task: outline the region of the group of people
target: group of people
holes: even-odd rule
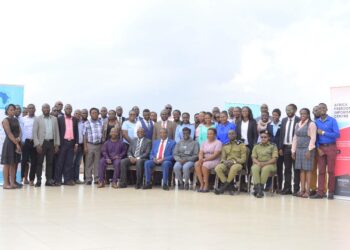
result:
[[[139,107],[135,106],[130,110],[127,117],[123,117],[123,109],[119,106],[108,111],[106,107],[77,110],[73,111],[72,105],[58,101],[51,110],[49,103],[42,105],[42,115],[36,116],[36,105],[30,104],[22,110],[20,106],[11,104],[6,107],[6,117],[2,122],[6,137],[2,149],[1,162],[4,166],[4,189],[15,189],[27,184],[37,187],[42,185],[43,164],[45,159],[46,186],[54,186],[84,184],[89,185],[95,183],[99,189],[111,184],[113,188],[126,188],[128,184],[130,169],[136,170],[136,189],[151,189],[154,184],[154,168],[162,172],[162,188],[167,191],[172,181],[171,171],[173,171],[179,189],[189,190],[191,185],[197,186],[196,181],[191,181],[191,172],[199,183],[197,191],[203,193],[209,192],[210,188],[209,184],[210,174],[216,174],[221,184],[213,192],[218,195],[228,192],[233,195],[238,182],[241,189],[248,191],[247,187],[253,182],[254,186],[254,195],[258,198],[264,197],[264,192],[273,186],[282,195],[294,195],[298,197],[320,199],[326,197],[333,200],[335,185],[334,167],[337,153],[336,140],[340,137],[337,121],[327,114],[327,104],[321,103],[313,108],[313,121],[310,110],[306,108],[301,109],[297,117],[297,105],[291,104],[286,107],[286,118],[281,119],[282,112],[275,108],[270,115],[267,104],[261,105],[261,115],[254,119],[251,109],[247,106],[243,107],[234,107],[222,111],[215,106],[210,113],[203,111],[194,115],[194,123],[190,122],[190,113],[174,110],[169,103],[161,112],[159,120],[156,112],[144,108],[141,118]],[[21,163],[21,184],[16,181],[17,166]],[[80,180],[80,167],[83,160],[84,168],[84,180]],[[113,167],[113,176],[108,176],[105,170]],[[277,181],[272,183],[273,176]],[[243,171],[247,174],[239,175]]]

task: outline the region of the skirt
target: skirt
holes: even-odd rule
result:
[[[296,150],[296,154],[295,169],[307,171],[312,171],[315,157],[315,154],[316,150],[312,150],[310,154],[310,156],[311,156],[309,160],[306,159],[305,155],[308,151],[308,148],[297,148]]]
[[[21,159],[21,154],[16,153],[16,145],[7,137],[6,136],[4,143],[3,143],[1,159],[1,164],[4,165],[11,165],[20,163]]]

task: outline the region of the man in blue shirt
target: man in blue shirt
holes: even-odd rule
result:
[[[217,139],[221,141],[223,145],[228,144],[230,141],[228,134],[229,131],[232,130],[236,131],[236,127],[234,123],[230,123],[228,120],[228,115],[226,111],[222,111],[220,114],[220,122],[217,126],[216,128],[217,130]]]
[[[336,156],[337,154],[336,139],[340,137],[339,128],[336,120],[327,114],[328,109],[326,104],[320,102],[319,106],[320,118],[316,119],[317,131],[317,143],[316,141],[319,156],[318,163],[319,176],[318,181],[318,193],[310,198],[317,199],[321,199],[325,196],[324,187],[326,168],[328,173],[328,199],[334,199],[335,183],[335,177],[334,172]]]

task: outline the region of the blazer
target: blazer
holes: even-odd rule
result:
[[[60,139],[61,145],[64,140],[65,133],[66,131],[65,116],[61,116],[57,118],[58,122],[59,131],[60,137]],[[79,144],[79,135],[78,124],[78,120],[74,117],[72,115],[73,123],[73,133],[75,144]]]
[[[285,135],[288,128],[286,128],[287,123],[288,119],[288,117],[282,119],[280,134],[280,138],[278,148],[279,150],[283,148]],[[295,116],[295,119],[294,126],[291,128],[293,132],[292,133],[292,138],[291,136],[290,141],[292,144],[292,140],[294,136],[295,132],[295,128],[296,124],[300,122],[300,118],[297,116]]]
[[[253,149],[254,145],[257,143],[258,137],[257,124],[255,119],[251,119],[250,121],[249,119],[248,130],[248,137],[249,145],[248,145],[250,149]],[[241,125],[242,127],[242,120],[241,120],[237,122],[236,130],[237,134],[237,138],[238,140],[242,140]]]
[[[121,116],[122,120],[121,124],[119,121],[119,117],[117,115],[116,118],[118,122],[120,125],[121,128],[122,124],[123,122],[124,124],[124,121],[128,120],[126,118],[122,116],[122,118]]]
[[[107,119],[107,121],[103,123],[102,130],[102,143],[103,143],[109,139],[108,137],[107,139],[107,133],[108,125],[109,121]],[[117,120],[115,125],[114,128],[119,128],[120,130],[120,140],[122,137],[121,124],[117,121],[119,120]]]
[[[174,160],[173,153],[175,148],[176,142],[173,140],[169,138],[168,137],[167,143],[164,150],[164,160],[168,161],[172,161]],[[159,145],[160,147],[161,140],[154,140],[152,150],[150,156],[150,160],[154,160],[157,156]]]
[[[270,142],[274,144],[278,147],[280,143],[280,138],[281,124],[280,124],[275,136],[274,137],[273,131],[273,127],[272,123],[273,122],[269,123],[268,122],[267,129],[270,135]]]
[[[33,135],[34,147],[36,147],[39,145],[43,145],[44,140],[46,131],[46,128],[44,119],[44,115],[42,115],[35,118],[33,126]],[[58,125],[57,118],[51,115],[50,116],[51,120],[52,118],[53,128],[53,134],[54,144],[55,146],[59,146],[60,144],[60,135]]]
[[[149,139],[145,137],[144,136],[140,149],[140,159],[148,159],[151,151],[152,145],[152,141]],[[138,138],[133,138],[129,146],[127,154],[128,157],[135,157],[136,148],[137,146]]]
[[[168,120],[167,123],[168,138],[172,140],[176,139],[175,138],[175,135],[177,124],[173,122]],[[154,123],[153,134],[152,140],[160,140],[160,130],[162,127],[162,121],[158,121],[160,122]]]

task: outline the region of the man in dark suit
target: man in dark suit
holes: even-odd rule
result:
[[[297,111],[297,106],[294,104],[289,104],[286,108],[287,117],[282,120],[280,135],[280,139],[278,148],[279,150],[279,155],[284,157],[284,164],[285,168],[284,173],[284,186],[282,192],[283,195],[297,194],[300,188],[300,171],[295,169],[291,151],[293,137],[295,133],[295,128],[296,124],[300,121],[300,118],[295,115]],[[293,194],[292,191],[292,187],[291,183],[292,175],[292,168],[294,175],[294,183]]]
[[[64,185],[76,185],[73,179],[74,175],[73,163],[74,153],[78,150],[79,141],[78,120],[72,115],[72,107],[70,104],[66,104],[64,109],[65,115],[58,117],[58,123],[60,138],[61,143],[57,162],[55,166],[55,182],[56,186],[60,186],[62,183],[62,175],[64,176]]]
[[[132,140],[127,153],[128,158],[121,160],[121,177],[119,187],[122,188],[127,188],[127,172],[131,164],[136,166],[136,183],[135,188],[140,189],[142,185],[143,174],[143,170],[144,162],[149,159],[149,155],[151,150],[152,144],[151,140],[145,137],[145,130],[141,127],[137,129],[137,138],[132,139]]]
[[[267,125],[267,129],[270,135],[270,142],[274,144],[278,147],[280,141],[280,137],[281,121],[280,122],[281,113],[280,109],[274,109],[272,113],[272,121]],[[278,159],[277,160],[277,172],[278,180],[277,187],[278,185],[277,192],[278,193],[280,193],[282,188],[283,176],[283,156],[279,155]],[[266,184],[266,192],[271,186],[271,182],[272,178],[269,178],[267,183]]]
[[[116,107],[116,114],[117,114],[116,118],[120,125],[121,128],[122,124],[126,119],[126,118],[122,116],[123,114],[123,108],[121,106],[117,106],[119,107]]]
[[[151,182],[151,178],[152,168],[156,166],[162,166],[163,178],[163,190],[169,190],[168,182],[169,170],[173,166],[174,160],[173,153],[176,143],[173,139],[168,138],[168,134],[167,129],[161,127],[160,132],[160,139],[153,142],[152,150],[150,156],[150,160],[147,160],[144,165],[145,171],[146,184],[142,189],[151,189],[152,187]]]
[[[161,113],[161,121],[158,122],[154,124],[153,136],[153,140],[158,140],[161,138],[160,131],[163,127],[164,128],[168,131],[167,132],[169,139],[174,140],[177,124],[173,122],[168,119],[168,112],[167,110],[163,110]]]

